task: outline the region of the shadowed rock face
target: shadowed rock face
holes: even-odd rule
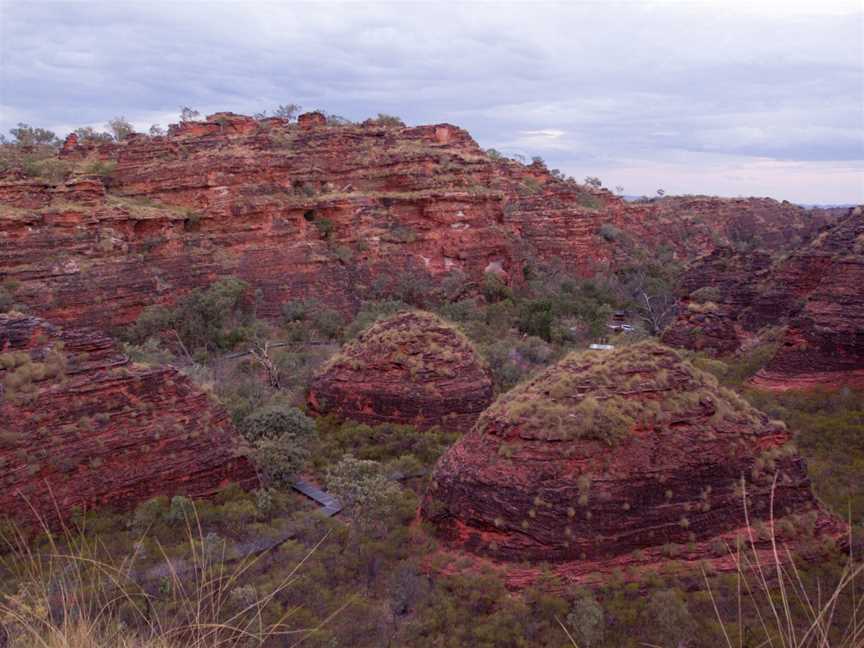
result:
[[[258,482],[251,465],[238,454],[237,438],[227,414],[173,367],[135,365],[117,350],[109,338],[92,330],[60,328],[35,317],[0,314],[0,515],[27,522],[39,515],[50,525],[74,510],[109,505],[124,509],[157,495],[209,496],[236,482],[249,488]]]
[[[73,174],[68,182],[55,184],[8,172],[0,176],[0,279],[17,281],[15,299],[50,321],[107,328],[132,322],[146,305],[172,303],[189,290],[233,274],[261,290],[260,315],[275,318],[286,300],[315,298],[346,313],[352,311],[376,282],[393,283],[426,274],[435,281],[457,271],[476,282],[488,267],[511,283],[520,281],[525,265],[560,257],[571,272],[586,276],[629,255],[622,244],[599,236],[602,225],[614,225],[644,248],[668,247],[681,259],[705,253],[747,226],[783,239],[811,217],[799,207],[766,199],[671,198],[638,204],[627,203],[607,191],[560,180],[542,166],[492,158],[463,130],[448,124],[411,127],[385,127],[375,124],[330,126],[311,113],[298,124],[219,113],[204,121],[176,124],[165,137],[132,136],[119,143],[87,146],[70,137],[60,155]]]
[[[843,525],[820,510],[811,492],[803,461],[797,456],[782,423],[774,422],[665,347],[648,342],[608,352],[573,354],[497,400],[479,419],[474,428],[451,448],[437,464],[421,512],[451,548],[502,561],[545,561],[570,565],[575,572],[583,565],[599,565],[622,556],[644,554],[633,562],[663,561],[662,549],[670,544],[686,546],[691,561],[719,555],[709,546],[745,528],[741,482],[744,478],[751,523],[768,521],[772,482],[776,479],[773,507],[784,541],[794,542],[811,530],[837,535]]]
[[[787,332],[776,355],[765,369],[759,372],[751,382],[756,387],[777,390],[846,386],[864,387],[864,211],[858,206],[842,221],[820,234],[811,244],[780,267],[775,275],[775,284],[784,296],[789,289],[804,304],[789,317]]]
[[[847,385],[864,386],[864,216],[858,206],[813,237],[806,245],[777,260],[765,253],[739,254],[728,249],[718,250],[693,265],[684,280],[685,295],[678,317],[663,334],[663,341],[672,345],[707,351],[720,355],[733,353],[766,326],[787,326],[786,332],[776,356],[751,382],[756,387],[778,390]],[[709,297],[697,299],[701,293]]]
[[[467,431],[492,399],[492,382],[485,364],[462,333],[436,316],[426,312],[405,312],[378,322],[344,347],[341,353],[320,371],[313,381],[308,397],[309,409],[320,414],[336,414],[341,417],[374,424],[385,422],[411,424],[425,429],[437,425],[449,430]]]

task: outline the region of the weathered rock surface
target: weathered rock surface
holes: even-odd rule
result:
[[[775,390],[806,389],[817,387],[831,388],[845,385],[864,388],[864,210],[859,206],[840,222],[824,231],[808,246],[779,267],[773,278],[776,292],[784,299],[791,288],[794,297],[804,302],[802,307],[792,310],[785,336],[777,353],[767,367],[758,373],[751,382],[756,387]],[[765,297],[770,305],[772,295]]]
[[[49,525],[76,509],[89,509],[107,505],[125,509],[157,495],[209,496],[234,482],[250,488],[257,481],[251,465],[238,454],[238,438],[225,411],[173,367],[133,365],[103,334],[87,329],[62,328],[35,317],[13,314],[0,317],[0,515],[28,522],[40,515]]]
[[[398,314],[376,323],[351,342],[314,377],[308,397],[309,409],[320,414],[336,414],[341,417],[374,424],[387,422],[415,425],[423,429],[438,425],[447,430],[467,431],[492,400],[492,381],[485,363],[462,333],[433,314],[414,311]]]
[[[346,312],[355,308],[376,282],[394,283],[425,274],[436,280],[458,271],[475,281],[490,267],[512,282],[519,282],[526,265],[559,257],[575,273],[588,275],[629,255],[624,241],[600,235],[602,225],[614,226],[642,247],[668,247],[682,259],[706,252],[748,228],[780,237],[796,236],[815,216],[799,207],[766,199],[733,200],[698,197],[628,203],[606,191],[564,181],[542,166],[489,157],[464,130],[448,124],[412,127],[386,127],[374,124],[332,126],[321,115],[309,114],[295,125],[278,118],[260,120],[219,112],[204,121],[173,125],[166,137],[134,135],[119,143],[93,145],[69,137],[59,156],[71,173],[69,181],[58,184],[8,173],[0,179],[0,282],[16,281],[15,300],[52,321],[107,328],[132,322],[146,305],[174,302],[183,292],[235,274],[261,290],[261,315],[275,317],[284,301],[313,297]]]
[[[727,248],[718,250],[694,263],[683,281],[684,294],[678,318],[663,334],[663,341],[669,344],[724,355],[734,353],[751,341],[764,327],[787,326],[785,336],[776,356],[752,381],[755,386],[770,389],[799,389],[819,386],[864,385],[864,259],[864,214],[859,206],[833,224],[823,228],[805,245],[779,258],[763,252],[741,254]]]
[[[782,423],[774,422],[665,347],[648,342],[608,352],[573,354],[498,399],[480,418],[473,429],[452,447],[437,464],[421,511],[450,549],[514,565],[513,578],[524,578],[532,569],[517,562],[551,562],[553,571],[574,578],[623,566],[646,566],[675,558],[728,562],[728,546],[738,533],[748,534],[741,497],[746,492],[754,545],[767,548],[764,525],[770,517],[772,483],[776,480],[773,505],[777,537],[793,546],[811,533],[837,537],[844,525],[820,509],[811,491],[803,461],[789,444],[790,436]]]

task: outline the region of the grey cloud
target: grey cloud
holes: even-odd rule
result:
[[[814,173],[832,173],[822,162],[842,163],[864,159],[861,13],[828,15],[748,14],[701,5],[673,5],[650,2],[495,5],[475,3],[425,5],[221,2],[75,3],[7,2],[2,6],[2,61],[0,65],[0,127],[4,131],[20,120],[49,127],[101,123],[119,113],[135,121],[190,105],[206,112],[223,109],[249,113],[290,101],[360,119],[379,112],[396,113],[412,123],[451,121],[469,129],[482,145],[546,157],[551,165],[573,172],[593,163],[613,173],[633,160],[670,160],[683,153],[699,164],[715,153],[739,158],[743,166],[758,158],[813,164]],[[778,174],[766,177],[766,192],[795,199],[801,182],[784,185]],[[714,173],[705,165],[702,180],[687,168],[693,191],[715,192]],[[837,200],[862,200],[864,189],[849,186]],[[554,138],[536,131],[560,131]]]

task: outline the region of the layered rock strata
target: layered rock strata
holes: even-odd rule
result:
[[[454,327],[433,314],[411,310],[376,323],[343,348],[314,378],[308,396],[309,410],[319,414],[335,414],[343,418],[374,424],[387,422],[415,425],[422,429],[437,426],[454,431],[467,431],[492,399],[492,381],[487,367],[468,339]]]
[[[499,398],[479,419],[474,428],[446,453],[435,468],[421,511],[449,550],[506,564],[511,576],[518,580],[532,571],[531,563],[548,562],[556,573],[577,579],[595,571],[606,572],[621,566],[645,567],[675,558],[727,563],[736,534],[753,541],[755,548],[767,549],[772,508],[776,537],[792,547],[809,536],[839,537],[844,525],[822,510],[813,496],[802,459],[796,453],[784,424],[773,421],[667,348],[648,342],[608,352],[575,353]]]
[[[257,482],[253,468],[239,453],[238,438],[225,411],[173,367],[135,365],[105,336],[93,330],[58,327],[36,317],[13,314],[0,317],[0,515],[28,523],[40,519],[50,525],[78,510],[109,506],[123,509],[158,495],[210,496],[234,482],[249,488]]]
[[[767,327],[786,327],[777,355],[752,381],[755,386],[775,390],[864,385],[864,292],[861,288],[864,277],[864,215],[858,206],[833,224],[823,228],[806,245],[779,257],[762,252],[743,254],[728,248],[718,250],[693,264],[683,281],[684,293],[677,318],[662,335],[665,343],[727,356],[747,347]]]
[[[108,328],[131,323],[146,305],[172,303],[183,293],[229,275],[239,276],[260,291],[260,315],[274,318],[285,301],[314,298],[347,313],[378,287],[425,277],[437,280],[453,275],[477,282],[489,268],[517,284],[526,268],[559,258],[570,272],[585,276],[630,257],[633,245],[649,249],[665,247],[682,259],[710,250],[745,226],[792,236],[813,217],[796,206],[766,199],[732,200],[697,197],[630,204],[604,190],[565,181],[539,163],[527,165],[486,153],[464,130],[448,124],[425,126],[331,125],[319,114],[309,114],[297,125],[278,118],[258,120],[222,112],[201,121],[173,125],[166,137],[133,135],[118,143],[91,144],[70,136],[54,164],[66,168],[66,182],[36,179],[11,171],[0,177],[0,282],[14,286],[14,300],[52,321]]]

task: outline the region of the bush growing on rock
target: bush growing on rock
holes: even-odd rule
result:
[[[599,232],[600,236],[607,241],[612,242],[619,240],[621,238],[622,234],[621,230],[609,223],[601,225]]]
[[[81,127],[74,131],[81,143],[86,144],[98,144],[111,142],[113,138],[108,132],[99,132],[91,127]]]
[[[405,125],[401,118],[384,113],[378,113],[377,117],[368,120],[370,124],[387,127],[404,127]]]
[[[17,127],[10,129],[9,132],[13,138],[12,144],[21,147],[44,146],[56,146],[59,142],[55,134],[51,131],[42,128],[32,127],[25,123],[18,123]]]
[[[115,140],[119,142],[125,139],[134,133],[134,128],[130,122],[123,116],[119,116],[109,121],[107,125],[111,131]]]

